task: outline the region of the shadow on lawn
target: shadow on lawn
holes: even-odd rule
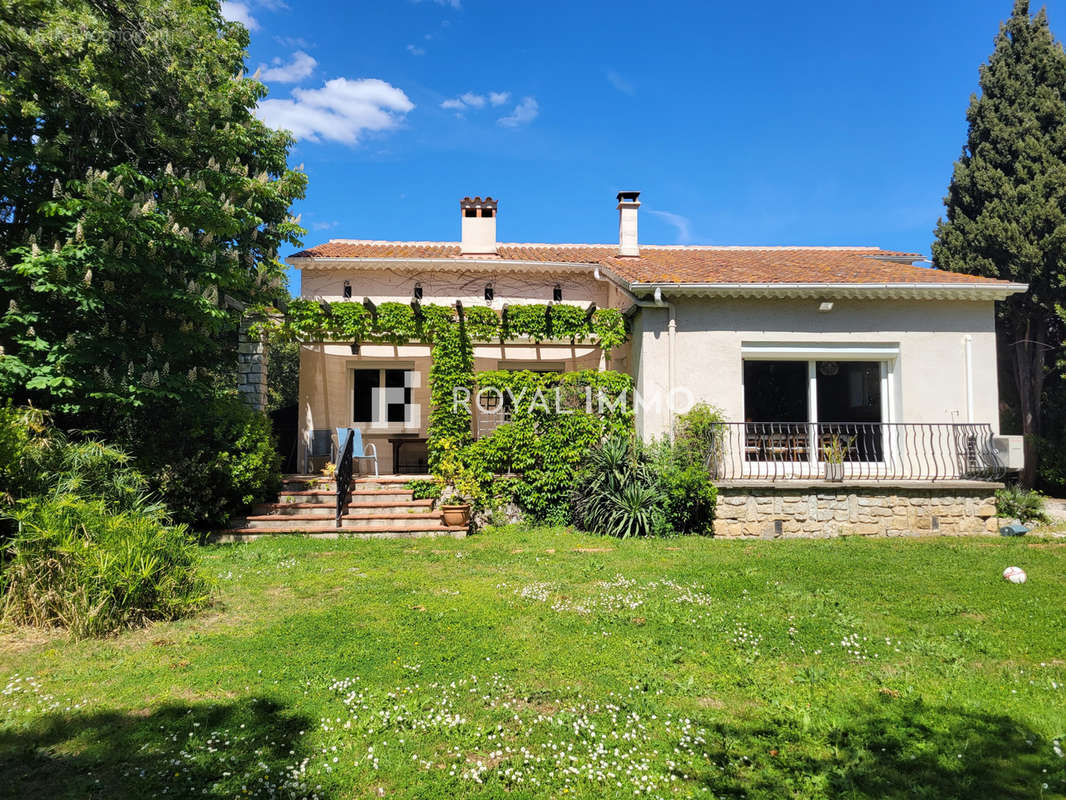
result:
[[[794,719],[748,726],[729,724],[716,725],[705,750],[713,765],[722,768],[706,776],[704,784],[718,796],[752,798],[809,797],[902,799],[1059,798],[1066,789],[1066,765],[1054,752],[1050,741],[1008,717],[888,699],[881,707],[861,711],[830,727],[813,722],[807,731]]]
[[[289,767],[299,764],[307,755],[300,743],[311,726],[309,719],[291,715],[269,700],[255,699],[227,704],[168,705],[141,713],[106,712],[82,715],[52,715],[35,721],[22,731],[0,731],[0,796],[27,798],[105,798],[121,800],[159,796],[221,798],[274,796],[268,789],[287,776]],[[329,794],[319,790],[319,798]]]

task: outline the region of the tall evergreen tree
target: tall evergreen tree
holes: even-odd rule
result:
[[[1040,434],[1045,380],[1062,341],[1063,321],[1059,312],[1066,299],[1064,276],[1066,269],[1066,54],[1051,33],[1044,9],[1031,18],[1028,0],[1016,0],[1011,18],[1000,28],[992,55],[980,71],[980,94],[972,97],[967,116],[970,131],[946,196],[947,218],[939,221],[932,250],[935,265],[939,268],[1029,283],[1030,291],[1007,299],[999,309],[997,323],[1003,355],[1009,359],[1017,390],[1023,432],[1026,436],[1026,466],[1022,476],[1024,485],[1032,486],[1037,476],[1037,438]]]
[[[0,394],[56,410],[75,425],[111,432],[124,414],[187,407],[209,397],[216,372],[232,363],[238,314],[225,297],[252,304],[270,301],[284,275],[277,247],[296,242],[301,230],[289,216],[290,202],[304,194],[305,174],[286,167],[291,136],[268,128],[252,113],[266,87],[242,74],[249,33],[242,26],[222,19],[218,0],[0,0]]]

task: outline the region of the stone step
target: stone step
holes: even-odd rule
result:
[[[414,498],[411,490],[393,489],[370,489],[358,488],[349,494],[349,503],[369,502],[373,501],[395,503],[411,502]],[[334,491],[314,490],[288,491],[280,493],[278,503],[292,502],[301,503],[336,503],[336,495]]]
[[[442,516],[440,512],[429,512],[377,514],[363,512],[355,514],[347,514],[342,517],[342,528],[360,528],[386,526],[399,529],[408,529],[441,522]],[[253,515],[237,521],[237,526],[248,529],[279,530],[294,530],[323,527],[335,523],[335,514],[318,513],[299,516],[273,515]]]
[[[335,501],[332,497],[329,501],[315,502],[284,502],[259,504],[252,509],[253,516],[271,515],[298,516],[335,511]],[[365,511],[372,513],[403,513],[411,511],[424,511],[432,509],[433,500],[421,500],[395,501],[388,500],[384,501],[369,501],[349,503],[348,508],[350,512]]]
[[[392,488],[401,487],[413,480],[430,480],[430,475],[411,474],[405,475],[355,476],[352,480],[353,487],[360,488]],[[336,483],[334,477],[316,476],[287,476],[282,479],[283,491],[298,491],[316,488],[323,488],[334,492]]]
[[[427,524],[416,528],[400,529],[390,526],[365,527],[356,529],[329,527],[322,527],[295,529],[260,529],[234,528],[217,532],[209,535],[207,541],[215,543],[235,543],[251,541],[264,536],[297,535],[313,538],[335,539],[340,538],[377,539],[443,537],[462,538],[467,535],[467,528],[462,526],[451,526]]]

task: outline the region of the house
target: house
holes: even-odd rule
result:
[[[1017,458],[1018,441],[999,435],[994,309],[996,301],[1027,289],[1025,285],[917,266],[921,255],[866,247],[645,246],[638,239],[639,192],[619,192],[617,244],[499,243],[497,200],[465,197],[460,204],[460,241],[440,242],[336,239],[296,253],[286,261],[301,272],[303,297],[327,300],[417,301],[493,308],[543,302],[618,309],[627,313],[633,336],[610,354],[610,368],[630,373],[635,381],[637,431],[645,440],[669,433],[675,414],[695,402],[711,403],[728,419],[713,467],[722,491],[721,530],[729,535],[784,535],[836,531],[887,533],[909,530],[971,531],[995,525],[989,499],[996,477]],[[303,344],[300,359],[299,462],[310,468],[330,455],[331,430],[352,425],[377,446],[382,472],[424,471],[430,346],[416,342],[353,346],[349,341]],[[568,370],[606,367],[606,356],[593,343],[508,341],[474,346],[475,369]],[[486,414],[475,412],[475,436]]]

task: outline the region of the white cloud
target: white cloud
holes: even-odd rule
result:
[[[305,52],[298,51],[293,54],[289,63],[283,63],[280,58],[274,58],[272,67],[260,66],[262,80],[284,83],[296,83],[310,76],[317,65],[317,61]]]
[[[536,118],[539,113],[539,106],[535,98],[531,97],[525,97],[514,109],[510,115],[503,117],[498,120],[499,125],[507,127],[516,127],[527,124]]]
[[[670,212],[649,209],[645,208],[645,211],[659,217],[668,224],[676,228],[678,244],[688,244],[692,240],[691,231],[691,220],[684,216]]]
[[[241,23],[250,31],[258,30],[260,26],[257,20],[251,13],[249,6],[242,2],[234,2],[230,0],[224,0],[221,4],[221,14],[223,18],[227,20]]]
[[[510,97],[510,92],[497,92],[491,91],[486,94],[481,94],[473,92],[467,92],[458,97],[445,100],[441,104],[441,108],[460,112],[471,109],[481,109],[488,105],[497,106],[507,103]]]
[[[612,69],[608,69],[605,73],[607,80],[615,89],[625,94],[632,95],[635,93],[634,87],[618,73]]]
[[[308,40],[302,37],[274,36],[274,41],[283,47],[291,49],[299,49],[304,50],[311,49],[312,45]]]
[[[413,44],[408,44],[406,47],[407,51],[413,55],[420,56],[425,55],[426,52],[424,48],[419,47]]]
[[[437,5],[446,6],[450,7],[457,10],[461,8],[461,0],[433,0]],[[423,0],[413,0],[413,2],[418,3]]]
[[[260,102],[257,111],[258,116],[270,126],[292,131],[296,138],[314,142],[324,140],[356,145],[363,131],[383,131],[397,127],[414,105],[403,91],[382,80],[336,78],[328,81],[319,89],[293,89],[289,99],[267,99]]]
[[[338,226],[340,222],[334,221],[322,221],[310,223],[313,230],[320,231],[328,230]]]

